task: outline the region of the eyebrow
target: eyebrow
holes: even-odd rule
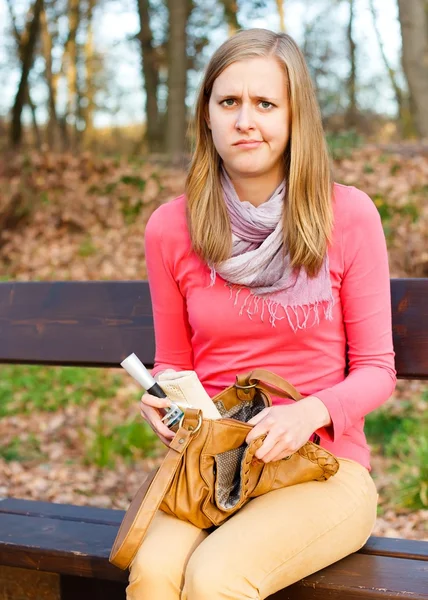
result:
[[[261,100],[268,101],[274,103],[278,103],[280,100],[272,96],[268,95],[257,95],[253,96],[249,96],[254,100]],[[233,94],[235,93],[227,94],[222,93],[220,94],[214,94],[217,100],[232,99],[238,99],[242,96],[239,94]]]

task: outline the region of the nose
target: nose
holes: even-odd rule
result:
[[[251,108],[248,105],[242,104],[239,111],[237,115],[235,127],[241,131],[247,131],[253,129],[254,127]]]

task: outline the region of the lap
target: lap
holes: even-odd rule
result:
[[[186,576],[191,571],[192,579],[197,572],[205,579],[210,576],[206,565],[216,566],[216,570],[225,578],[234,579],[238,586],[247,585],[257,590],[262,598],[338,560],[359,549],[365,543],[373,528],[376,516],[377,494],[374,483],[366,469],[353,461],[341,460],[339,472],[326,482],[309,482],[277,490],[254,499],[242,508],[239,512],[208,536],[191,555]]]
[[[377,491],[367,469],[352,461],[340,458],[340,467],[337,474],[325,482],[309,482],[273,491],[252,500],[225,523],[210,533],[161,512],[157,514],[135,559],[131,571],[130,584],[144,573],[154,577],[167,571],[174,580],[175,591],[183,587],[182,600],[202,597],[209,599],[205,591],[211,588],[214,597],[263,598],[359,549],[370,535],[376,518]]]

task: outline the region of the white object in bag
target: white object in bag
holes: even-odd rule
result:
[[[215,405],[203,387],[195,371],[173,371],[169,369],[159,375],[157,379],[160,386],[170,399],[173,402],[182,408],[186,406],[202,409],[203,414],[203,418],[212,419],[218,419],[222,417]]]

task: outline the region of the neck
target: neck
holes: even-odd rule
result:
[[[280,184],[284,177],[283,173],[280,171],[276,171],[272,173],[261,176],[244,176],[227,171],[232,182],[240,202],[247,201],[256,207],[262,204],[268,200],[275,190]]]

